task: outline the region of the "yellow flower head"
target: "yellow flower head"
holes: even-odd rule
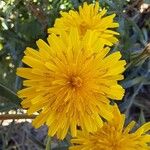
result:
[[[102,48],[98,36],[93,32],[87,32],[81,41],[77,29],[72,29],[70,33],[63,32],[60,37],[52,33],[48,38],[48,44],[41,40],[37,40],[38,51],[28,47],[25,51],[25,55],[22,61],[30,67],[16,69],[19,76],[27,79],[23,83],[26,88],[18,92],[18,96],[23,99],[22,104],[23,107],[28,109],[28,115],[38,111],[39,111],[39,115],[33,122],[34,127],[40,127],[44,122],[49,128],[48,134],[52,136],[57,134],[58,138],[63,139],[66,135],[69,128],[71,132],[72,136],[76,136],[76,125],[80,126],[85,131],[91,132],[96,131],[98,127],[104,125],[99,115],[107,120],[111,120],[113,116],[110,110],[111,109],[108,98],[119,100],[121,100],[124,94],[124,90],[121,86],[117,84],[117,80],[124,79],[121,74],[124,70],[124,65],[127,63],[123,60],[119,60],[121,56],[120,52],[116,52],[110,55],[106,56],[109,51],[109,48]]]
[[[86,134],[81,131],[79,131],[79,133],[76,139],[72,139],[72,143],[75,144],[74,146],[70,147],[70,150],[150,150],[150,135],[146,133],[149,131],[150,131],[150,122],[145,124],[133,132],[133,128],[135,124],[135,122],[133,121],[128,124],[127,127],[124,127],[125,121],[125,115],[120,113],[118,108],[117,105],[115,105],[113,115],[114,113],[114,118],[103,125],[103,127],[98,129],[96,132],[92,133]]]
[[[105,16],[107,10],[105,9],[100,10],[99,4],[97,1],[96,4],[92,4],[88,5],[85,1],[82,8],[80,5],[79,10],[79,12],[72,10],[71,9],[68,13],[66,12],[61,12],[61,18],[56,19],[55,23],[53,28],[49,28],[47,33],[51,33],[60,34],[62,30],[69,31],[73,27],[77,27],[81,37],[84,36],[88,29],[89,30],[95,31],[99,33],[100,42],[105,45],[109,45],[110,46],[118,41],[115,35],[118,35],[118,33],[110,29],[115,28],[119,26],[119,24],[115,22],[113,22],[113,20],[115,16],[115,14],[109,15],[110,16]]]

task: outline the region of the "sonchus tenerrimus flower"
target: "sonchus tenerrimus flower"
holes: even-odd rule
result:
[[[48,31],[48,33],[52,33],[59,34],[62,32],[60,31],[71,31],[69,30],[73,27],[77,27],[78,30],[81,37],[82,37],[86,34],[87,30],[90,30],[95,31],[98,33],[100,40],[101,44],[107,45],[111,46],[112,45],[118,41],[115,35],[119,35],[120,34],[116,32],[111,29],[118,27],[119,25],[118,23],[113,21],[115,16],[115,14],[110,15],[106,15],[107,11],[104,7],[104,9],[101,9],[98,2],[97,2],[94,4],[89,4],[89,5],[85,2],[84,4],[83,2],[83,7],[81,6],[79,6],[79,12],[74,10],[70,10],[69,12],[60,12],[61,16],[61,17],[56,19],[55,23],[53,28],[49,28]]]
[[[33,125],[37,128],[45,123],[49,128],[48,134],[52,136],[56,134],[58,138],[63,139],[66,135],[68,130],[70,130],[72,136],[77,136],[77,131],[76,127],[80,126],[83,131],[90,132],[96,131],[98,127],[102,127],[103,123],[101,116],[107,120],[111,120],[113,116],[109,99],[121,100],[124,94],[124,89],[116,82],[123,79],[122,73],[125,69],[124,67],[126,63],[124,60],[120,60],[121,56],[120,52],[116,52],[108,56],[109,48],[103,48],[100,43],[100,40],[95,32],[89,31],[85,34],[83,38],[81,39],[77,29],[73,28],[70,32],[62,32],[60,36],[52,34],[48,37],[48,44],[41,39],[37,41],[38,50],[30,48],[26,48],[25,55],[22,60],[28,67],[17,68],[17,75],[26,79],[22,84],[26,87],[18,92],[18,96],[23,99],[22,104],[23,108],[28,108],[27,112],[29,115],[37,111],[40,113],[33,122]]]
[[[116,104],[113,109],[114,118],[112,120],[105,123],[104,123],[103,127],[98,129],[96,132],[92,133],[85,133],[81,131],[79,131],[77,138],[71,140],[71,142],[75,145],[70,147],[70,150],[150,150],[150,134],[146,133],[149,131],[150,131],[150,122],[146,123],[136,130],[132,130],[133,126],[134,128],[135,123],[134,121],[130,122],[126,127],[125,124],[125,115],[120,113],[119,109],[118,108]]]

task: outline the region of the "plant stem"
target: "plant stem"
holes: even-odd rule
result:
[[[51,137],[49,136],[47,137],[46,150],[51,150]]]
[[[0,116],[0,120],[4,120],[13,119],[33,119],[38,115],[34,115],[20,114],[3,114],[1,115]]]

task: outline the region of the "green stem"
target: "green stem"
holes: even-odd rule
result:
[[[46,150],[51,150],[51,137],[49,136],[47,137]]]

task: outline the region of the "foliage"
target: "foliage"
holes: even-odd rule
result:
[[[21,61],[24,54],[24,49],[29,46],[37,48],[36,47],[35,43],[39,38],[46,39],[47,35],[47,28],[53,26],[55,20],[59,15],[60,10],[64,11],[68,11],[70,9],[78,9],[78,6],[82,4],[84,0],[36,0],[32,1],[28,0],[24,1],[18,0],[1,0],[0,3],[0,112],[4,112],[6,113],[10,110],[20,108],[20,101],[17,97],[15,93],[21,88],[22,84],[22,80],[16,76],[16,68],[23,65]],[[146,48],[149,41],[150,33],[150,18],[149,16],[150,8],[144,9],[141,13],[140,8],[143,3],[148,3],[148,1],[134,0],[130,2],[129,0],[99,0],[101,6],[109,9],[108,14],[115,13],[117,14],[117,21],[121,26],[117,29],[120,34],[119,38],[120,42],[112,48],[112,52],[118,50],[120,50],[123,55],[123,57],[128,63],[126,72],[125,73],[125,80],[121,83],[126,89],[126,94],[124,97],[124,101],[120,103],[120,107],[122,111],[126,113],[128,120],[134,119],[142,123],[146,121],[150,120],[150,112],[148,111],[150,107],[150,102],[147,100],[150,95],[150,65],[149,60],[150,52],[150,48]],[[93,0],[88,0],[89,4]]]

